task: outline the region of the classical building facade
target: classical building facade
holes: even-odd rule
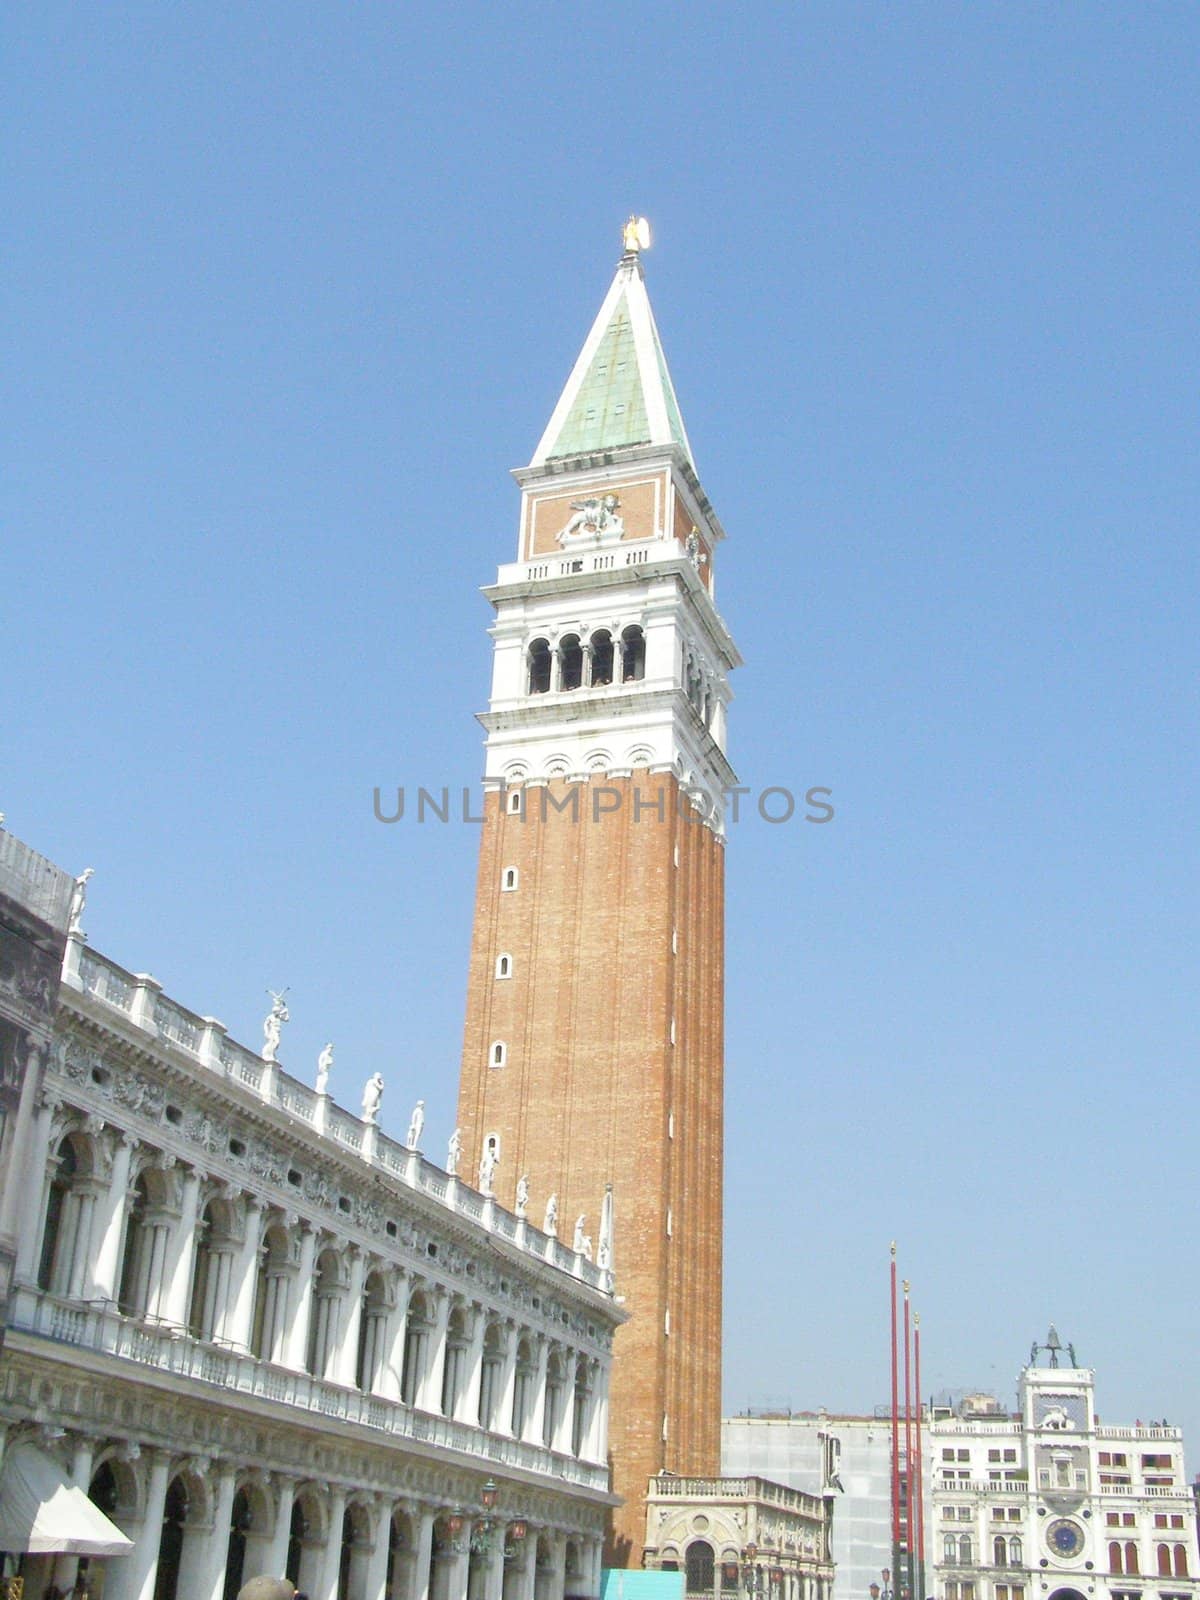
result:
[[[611,1508],[606,1420],[613,1334],[622,1319],[607,1271],[420,1155],[418,1118],[404,1146],[379,1133],[368,1091],[362,1120],[284,1073],[276,1058],[277,1024],[261,1056],[233,1042],[219,1022],[174,1004],[151,976],[128,972],[91,950],[78,932],[68,939],[61,996],[21,1155],[24,1192],[5,1350],[0,1358],[0,1424],[6,1452],[35,1446],[133,1541],[133,1552],[90,1567],[85,1584],[108,1600],[224,1600],[255,1572],[286,1573],[315,1600],[559,1600],[598,1594],[602,1534]],[[76,1560],[28,1559],[25,1595],[77,1582]]]
[[[596,1196],[607,1189],[620,1247],[615,1266],[631,1320],[618,1331],[610,1432],[615,1489],[624,1499],[609,1553],[615,1564],[636,1566],[644,1535],[646,1482],[660,1470],[711,1475],[719,1469],[723,1080],[723,793],[735,781],[725,753],[728,675],[740,660],[714,603],[714,567],[722,530],[700,484],[646,292],[636,232],[630,232],[615,277],[530,465],[515,474],[522,491],[517,556],[486,592],[495,610],[493,671],[486,740],[485,800],[458,1107],[469,1158],[495,1152],[499,1191],[510,1201],[526,1182],[551,1226],[583,1244],[603,1229]]]
[[[686,1594],[694,1600],[806,1600],[831,1600],[835,1570],[831,1546],[833,1499],[752,1476],[703,1479],[661,1474],[649,1486],[643,1565],[652,1569],[684,1572]]]
[[[1062,1347],[1053,1331],[1046,1347],[1036,1347],[1020,1377],[1017,1413],[963,1416],[937,1416],[928,1430],[932,1494],[927,1522],[937,1600],[1193,1600],[1197,1590],[1196,1508],[1186,1475],[1181,1430],[1164,1425],[1106,1426],[1095,1416],[1094,1371],[1078,1366],[1072,1347]],[[1039,1351],[1049,1354],[1050,1364],[1038,1364]]]

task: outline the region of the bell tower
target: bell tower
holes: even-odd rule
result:
[[[486,728],[485,796],[458,1111],[467,1162],[496,1155],[495,1191],[505,1204],[527,1203],[532,1222],[552,1221],[567,1246],[596,1240],[631,1318],[617,1333],[609,1416],[615,1491],[623,1496],[608,1554],[614,1565],[641,1565],[647,1477],[662,1470],[714,1476],[719,1470],[722,1245],[724,792],[736,781],[725,754],[729,672],[741,662],[714,602],[715,559],[724,533],[700,484],[644,283],[645,223],[630,222],[615,276],[529,466],[514,472],[522,493],[517,554],[485,592],[495,611],[493,676]]]

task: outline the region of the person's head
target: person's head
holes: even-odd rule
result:
[[[263,1575],[252,1578],[242,1586],[237,1595],[237,1600],[300,1600],[291,1582],[287,1579]]]

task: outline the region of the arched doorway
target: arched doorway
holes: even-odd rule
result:
[[[713,1546],[705,1540],[695,1540],[687,1548],[685,1561],[686,1579],[686,1590],[689,1595],[709,1595],[713,1592],[715,1565],[715,1558]]]

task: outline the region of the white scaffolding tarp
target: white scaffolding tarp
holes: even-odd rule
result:
[[[99,1556],[123,1555],[134,1545],[92,1502],[82,1490],[68,1483],[61,1468],[53,1459],[30,1444],[18,1444],[7,1453],[0,1474],[0,1550],[12,1553],[54,1553]]]

